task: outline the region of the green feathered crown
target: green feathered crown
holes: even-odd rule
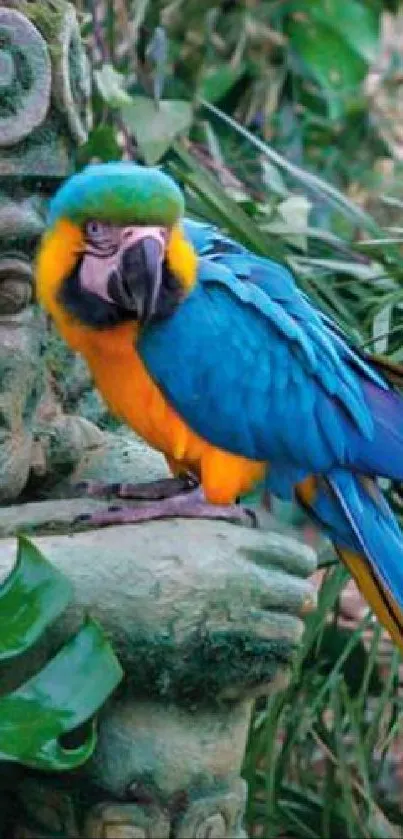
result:
[[[121,161],[90,165],[67,180],[50,201],[48,223],[51,227],[59,218],[67,218],[80,225],[89,220],[93,220],[122,225],[131,224],[163,226],[172,226],[184,213],[184,201],[182,192],[172,179],[156,167],[143,167],[133,163]]]

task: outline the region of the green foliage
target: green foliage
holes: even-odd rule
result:
[[[328,114],[332,120],[342,119],[349,108],[354,107],[358,85],[363,81],[369,63],[375,59],[379,43],[378,30],[378,16],[374,9],[355,0],[349,0],[348,6],[334,0],[328,0],[324,3],[301,3],[299,15],[291,18],[288,29],[292,47],[303,62],[307,73],[315,79],[326,99]]]
[[[192,0],[150,0],[136,4],[109,1],[94,3],[96,35],[88,40],[94,47],[97,89],[101,96],[96,98],[96,125],[105,124],[112,135],[121,122],[112,125],[105,104],[116,110],[127,102],[127,95],[149,96],[154,105],[152,121],[158,123],[159,147],[150,155],[142,121],[130,122],[129,130],[139,147],[137,151],[146,160],[164,155],[173,141],[172,107],[182,113],[174,128],[196,140],[206,118],[196,108],[192,119],[188,111],[185,119],[181,110],[187,102],[196,105],[200,98],[218,106],[286,154],[296,164],[309,162],[310,167],[343,185],[348,181],[352,168],[359,177],[372,159],[375,149],[382,149],[383,144],[371,119],[361,84],[379,49],[380,0],[352,0],[348,2],[299,0],[275,1],[223,0],[219,2]],[[232,161],[231,140],[219,131],[226,158]],[[244,169],[248,150],[244,145],[236,155]],[[349,150],[353,150],[354,161],[345,157]],[[159,108],[161,98],[170,105]]]
[[[401,704],[398,688],[399,653],[395,651],[385,672],[380,671],[379,658],[381,633],[378,628],[374,633],[368,651],[361,641],[372,617],[368,614],[354,630],[340,627],[336,619],[329,625],[329,615],[336,605],[347,578],[347,572],[338,566],[329,572],[319,593],[318,608],[308,619],[304,637],[287,690],[257,706],[252,724],[243,772],[250,785],[248,820],[250,828],[262,836],[323,837],[397,837],[401,835],[396,822],[403,823],[392,797],[385,799],[384,780],[388,749],[396,739],[401,726],[398,720]]]
[[[34,646],[42,637],[47,627],[64,611],[72,595],[71,585],[61,572],[51,565],[28,539],[20,537],[18,543],[17,562],[0,589],[0,761],[21,763],[31,767],[55,771],[67,771],[75,768],[87,760],[95,747],[96,735],[93,717],[120,681],[122,674],[120,667],[100,627],[90,617],[53,657],[24,683],[10,689],[10,680],[18,669],[18,658],[30,650],[35,661]],[[74,747],[68,748],[60,739],[84,724],[88,723],[85,732]]]

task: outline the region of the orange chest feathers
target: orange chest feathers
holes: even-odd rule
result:
[[[168,403],[147,372],[134,347],[134,324],[125,324],[107,332],[84,331],[78,330],[69,340],[85,357],[98,388],[114,415],[119,417],[152,446],[165,454],[171,464],[191,469],[200,477],[206,496],[211,503],[223,504],[230,503],[238,496],[246,492],[264,477],[265,464],[246,459],[214,447],[191,430]]]

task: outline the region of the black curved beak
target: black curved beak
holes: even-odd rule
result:
[[[140,323],[145,324],[150,321],[156,311],[162,283],[162,271],[163,255],[159,241],[149,235],[123,249],[118,269],[113,271],[108,279],[107,291],[111,299],[121,308],[133,314]]]

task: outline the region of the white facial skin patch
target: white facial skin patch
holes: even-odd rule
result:
[[[151,239],[158,243],[160,248],[161,266],[163,262],[168,233],[167,229],[162,227],[142,226],[118,226],[90,220],[85,227],[86,244],[80,269],[80,281],[82,288],[111,303],[114,302],[108,293],[108,282],[113,270],[120,276],[122,256],[125,250],[135,245],[143,239]]]

